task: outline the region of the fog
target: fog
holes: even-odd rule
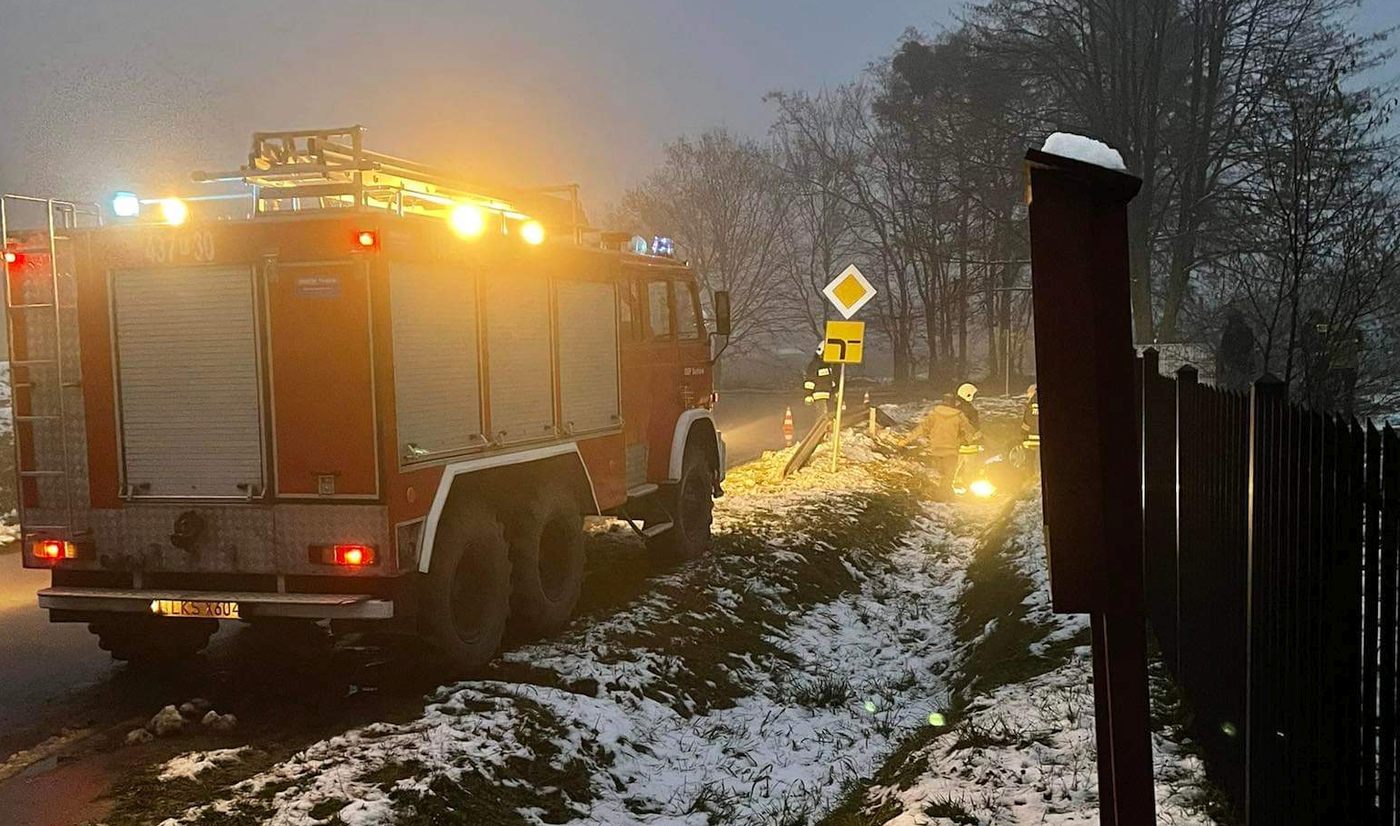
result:
[[[0,185],[8,191],[97,199],[118,188],[187,192],[190,170],[236,168],[245,156],[253,130],[365,124],[371,147],[522,185],[580,181],[589,206],[606,203],[652,167],[665,140],[718,123],[751,134],[765,130],[770,116],[761,96],[774,88],[808,88],[847,81],[872,59],[888,51],[907,25],[935,32],[953,4],[950,0],[884,2],[856,13],[844,2],[623,2],[424,2],[140,0],[136,2],[8,1],[0,3]]]

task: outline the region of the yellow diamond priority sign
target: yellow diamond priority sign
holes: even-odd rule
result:
[[[862,362],[865,322],[856,321],[842,321],[828,320],[826,324],[826,335],[823,345],[822,359],[825,363],[858,364]]]
[[[875,296],[876,290],[854,264],[850,265],[825,286],[823,293],[843,317],[849,319]]]

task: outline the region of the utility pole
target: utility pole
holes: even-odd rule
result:
[[[1002,333],[1004,341],[1002,348],[1004,355],[1003,367],[1005,387],[1005,395],[1010,396],[1011,344],[1011,334],[1009,322],[1011,316],[1010,307],[1010,294],[1019,292],[1032,293],[1032,288],[1028,286],[1020,287],[1001,287],[993,288],[992,292],[1001,296],[1001,299],[1005,306],[1003,316],[1008,322],[1007,326],[1003,328]]]

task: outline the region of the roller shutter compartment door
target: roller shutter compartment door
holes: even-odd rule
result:
[[[489,386],[490,428],[496,443],[506,445],[555,438],[552,350],[548,283],[542,276],[489,273],[483,276]]]
[[[578,435],[613,429],[620,426],[617,328],[615,287],[612,283],[559,281],[556,286],[558,326],[558,359],[560,366],[560,403],[564,427],[572,434]]]
[[[475,278],[463,268],[395,262],[390,266],[394,377],[399,456],[406,461],[461,452],[482,443],[475,289]]]
[[[134,497],[242,498],[264,485],[256,315],[251,268],[178,268],[115,272],[112,293],[124,478]]]

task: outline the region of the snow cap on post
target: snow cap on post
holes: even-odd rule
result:
[[[1087,137],[1070,133],[1057,132],[1049,135],[1039,151],[1113,170],[1127,172],[1126,167],[1119,152],[1102,141]]]

